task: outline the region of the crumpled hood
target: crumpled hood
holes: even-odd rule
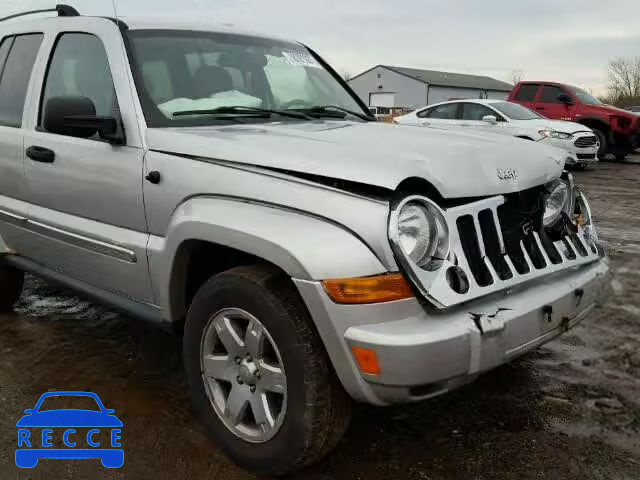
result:
[[[446,198],[482,196],[515,192],[539,185],[559,176],[563,170],[566,153],[559,149],[504,136],[449,131],[431,128],[392,125],[372,122],[316,121],[312,122],[275,122],[257,125],[235,125],[183,128],[148,129],[146,135],[147,147],[152,150],[305,173],[377,186],[393,190],[405,179],[415,177],[426,179]],[[501,171],[513,169],[516,174],[504,175]]]

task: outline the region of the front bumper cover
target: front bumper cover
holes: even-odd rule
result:
[[[479,374],[511,360],[544,343],[579,323],[607,296],[609,266],[607,258],[603,258],[588,265],[573,268],[534,280],[505,292],[499,292],[453,308],[437,310],[424,307],[415,299],[372,305],[337,305],[326,296],[319,282],[294,280],[317,326],[336,371],[346,390],[357,400],[379,405],[416,401],[446,392],[475,379]],[[376,351],[381,370],[380,376],[360,374],[350,352],[351,346],[358,346]]]

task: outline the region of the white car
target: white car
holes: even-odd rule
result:
[[[577,123],[548,119],[527,108],[515,103],[499,100],[470,99],[438,103],[415,111],[407,115],[395,118],[395,123],[407,125],[416,125],[458,129],[464,128],[499,134],[503,134],[548,144],[568,151],[575,167],[583,169],[591,162],[596,162],[599,142],[592,130],[585,126]]]

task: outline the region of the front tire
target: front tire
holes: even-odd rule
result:
[[[598,158],[603,159],[606,154],[608,153],[609,149],[609,142],[607,133],[597,128],[591,128],[598,139],[600,145],[597,154]]]
[[[238,465],[259,475],[280,475],[292,473],[318,461],[335,447],[345,432],[350,418],[351,402],[335,376],[321,341],[301,300],[285,274],[270,266],[259,265],[247,267],[239,267],[214,276],[200,288],[193,301],[186,320],[183,347],[184,364],[195,409],[209,436]]]
[[[0,263],[0,312],[6,312],[11,311],[21,296],[24,284],[24,272]]]

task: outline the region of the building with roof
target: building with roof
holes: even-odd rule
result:
[[[384,110],[395,108],[413,109],[427,105],[449,100],[471,98],[506,99],[513,86],[509,84],[490,77],[383,65],[378,65],[350,79],[348,83],[360,98],[370,107],[378,107],[378,113],[390,113]]]

